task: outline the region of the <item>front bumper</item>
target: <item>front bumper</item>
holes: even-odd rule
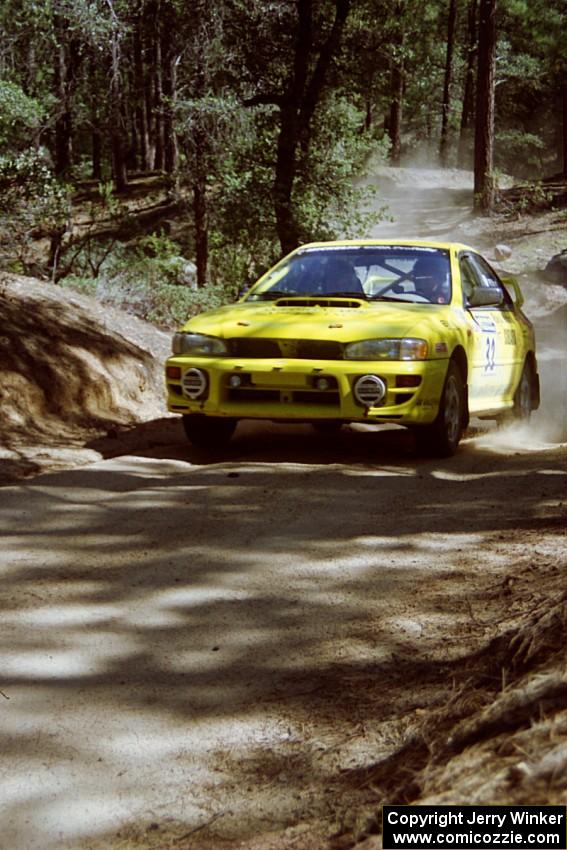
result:
[[[167,402],[169,411],[183,414],[200,413],[208,416],[286,421],[340,420],[354,422],[396,422],[404,425],[432,423],[437,414],[448,364],[446,359],[419,361],[322,361],[290,359],[195,358],[180,355],[169,358],[166,365]],[[378,406],[365,407],[356,400],[353,389],[357,379],[365,375],[376,375],[384,381],[388,392]],[[191,400],[183,389],[183,376],[191,368],[205,372],[207,388],[202,398]],[[237,374],[242,381],[239,387],[231,387],[231,378]],[[321,378],[327,378],[330,386],[324,390],[319,388]]]

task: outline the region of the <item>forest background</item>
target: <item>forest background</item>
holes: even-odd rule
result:
[[[62,283],[117,304],[168,327],[190,314],[232,298],[283,253],[306,241],[366,234],[381,215],[379,188],[364,175],[379,163],[436,165],[475,170],[475,206],[488,213],[498,199],[500,174],[530,182],[530,200],[547,198],[544,178],[567,173],[567,62],[562,41],[567,15],[566,0],[425,0],[192,0],[4,0],[0,12],[3,36],[0,48],[0,267]]]

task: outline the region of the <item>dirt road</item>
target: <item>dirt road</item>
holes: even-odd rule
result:
[[[283,429],[262,439],[251,431],[235,441],[234,460],[202,465],[182,444],[155,457],[125,457],[3,489],[2,607],[3,823],[0,845],[4,850],[123,847],[128,834],[151,845],[210,824],[194,838],[235,840],[314,819],[334,828],[350,808],[368,797],[342,781],[342,774],[380,760],[396,745],[413,714],[448,699],[451,668],[503,629],[538,586],[537,571],[561,562],[567,518],[567,456],[561,449],[524,452],[507,441],[505,454],[470,440],[456,458],[445,462],[415,462],[405,432],[345,433],[332,446],[305,432],[297,435]],[[516,582],[522,591],[502,599],[507,582]],[[448,671],[444,689],[430,671]]]
[[[167,435],[156,448],[142,448],[143,424],[130,438],[130,454],[2,488],[0,709],[2,713],[1,850],[125,850],[129,848],[226,848],[323,850],[330,834],[345,832],[359,812],[372,811],[381,796],[370,780],[372,767],[397,753],[416,720],[450,701],[468,661],[564,581],[567,475],[565,408],[556,405],[553,417],[540,416],[532,429],[479,434],[465,441],[457,457],[445,461],[417,460],[408,433],[396,428],[377,431],[353,426],[326,440],[309,429],[242,425],[226,457],[208,461],[187,446],[175,422],[146,426]]]

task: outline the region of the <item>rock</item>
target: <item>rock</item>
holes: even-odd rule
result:
[[[177,283],[193,289],[197,289],[197,271],[195,263],[181,256],[177,255],[168,258],[164,261],[163,266],[167,271],[169,276]]]
[[[196,276],[197,270],[196,266],[192,261],[183,259],[183,264],[181,268],[181,282],[186,285],[196,288],[197,285],[196,280]]]
[[[495,246],[494,254],[495,258],[499,261],[509,259],[512,255],[513,252],[511,247],[503,243],[500,243]]]
[[[544,275],[546,279],[553,283],[567,285],[567,249],[565,249],[552,257],[547,264],[544,270]]]

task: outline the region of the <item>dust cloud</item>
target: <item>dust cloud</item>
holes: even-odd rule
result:
[[[538,358],[542,396],[540,409],[533,417],[533,430],[556,442],[567,442],[567,310],[563,309],[550,321],[549,326],[552,333],[550,337],[540,332],[537,337],[538,343]]]
[[[374,227],[368,236],[376,238],[410,238],[462,242],[478,249],[502,272],[512,273],[519,279],[525,299],[524,311],[535,327],[541,391],[541,405],[528,424],[493,428],[475,438],[474,444],[500,453],[536,451],[554,447],[567,441],[567,280],[565,286],[551,284],[543,278],[541,271],[547,259],[559,249],[557,231],[550,230],[547,242],[542,234],[546,227],[546,221],[535,225],[528,220],[516,222],[476,216],[472,213],[473,173],[456,169],[440,169],[420,167],[419,162],[400,169],[377,165],[369,182],[378,185],[380,206],[386,204],[388,217]],[[512,258],[506,261],[506,270],[494,258],[495,245],[512,238]]]
[[[372,228],[368,236],[372,238],[386,238],[390,237],[440,240],[461,239],[460,230],[470,224],[472,213],[473,176],[471,172],[454,169],[441,170],[432,168],[406,167],[399,169],[383,166],[378,168],[371,182],[378,186],[379,197],[374,209],[379,210],[385,204],[387,217]]]
[[[535,321],[538,367],[540,382],[541,401],[539,410],[533,413],[528,424],[512,424],[506,427],[492,429],[475,440],[477,446],[501,453],[538,451],[555,448],[567,442],[567,306],[551,314],[541,322]]]

